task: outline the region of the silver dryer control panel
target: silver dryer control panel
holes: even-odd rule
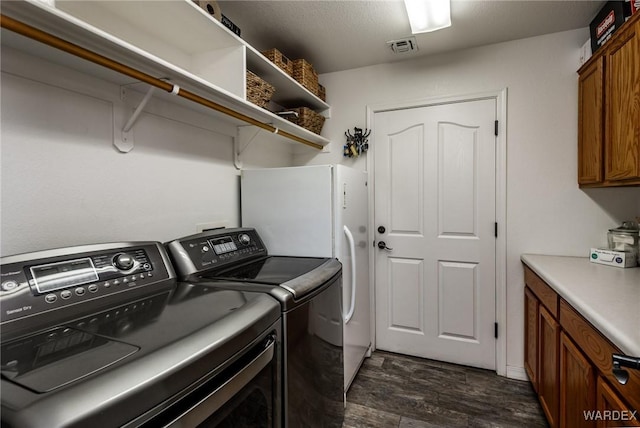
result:
[[[142,242],[93,245],[43,251],[0,258],[0,317],[3,334],[17,326],[31,330],[42,324],[53,325],[57,322],[83,315],[85,311],[103,304],[116,304],[150,293],[160,292],[175,287],[175,275],[162,244],[155,242]]]

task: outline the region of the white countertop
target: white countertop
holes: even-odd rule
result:
[[[537,274],[564,299],[626,355],[640,357],[640,268],[620,268],[590,263],[589,258],[525,254],[520,259]]]

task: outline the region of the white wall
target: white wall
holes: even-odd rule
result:
[[[121,101],[119,86],[3,47],[1,85],[1,225],[0,232],[1,254],[6,255],[54,247],[126,240],[168,240],[196,232],[196,224],[224,220],[230,227],[239,225],[239,172],[234,168],[232,138],[237,128],[195,111],[153,99],[134,127],[135,147],[129,154],[120,153],[111,145],[114,137],[140,98],[141,94],[129,90],[126,104]],[[244,166],[290,166],[292,161],[291,145],[272,142],[262,145],[260,134],[243,154]]]
[[[136,147],[128,154],[118,153],[111,145],[114,122],[122,122],[131,109],[120,102],[118,86],[4,49],[2,53],[1,182],[0,254],[5,255],[59,246],[118,240],[166,240],[194,232],[196,223],[226,220],[230,227],[239,224],[239,173],[234,169],[231,140],[234,129],[193,111],[153,101],[134,128]],[[342,160],[345,130],[366,126],[366,106],[415,99],[464,94],[508,88],[508,201],[507,205],[508,293],[508,364],[517,369],[522,367],[523,354],[522,317],[523,281],[519,255],[528,252],[582,256],[591,246],[605,243],[607,229],[640,214],[640,188],[578,190],[576,182],[577,70],[578,50],[589,35],[583,29],[398,63],[322,75],[333,117],[326,122],[323,134],[333,141],[328,154],[297,147],[292,160],[290,144],[280,145],[259,136],[243,154],[244,166],[274,167],[295,164],[341,163],[366,169],[366,157]]]
[[[349,128],[366,126],[366,107],[370,105],[508,89],[507,150],[507,321],[508,369],[511,374],[523,373],[523,272],[519,258],[522,253],[538,253],[585,256],[590,247],[606,243],[606,230],[639,214],[640,188],[579,190],[577,183],[577,73],[580,46],[588,39],[588,29],[581,29],[398,63],[382,65],[321,75],[320,79],[327,89],[327,99],[332,108],[332,118],[326,122],[323,134],[333,141],[330,153],[318,154],[297,153],[295,157],[295,164],[343,163],[366,169],[365,155],[355,159],[343,159],[341,148],[345,140],[343,133]]]

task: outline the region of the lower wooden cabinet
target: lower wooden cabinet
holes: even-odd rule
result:
[[[621,397],[609,387],[607,383],[602,377],[598,377],[597,383],[596,406],[597,412],[592,416],[596,421],[596,427],[636,427],[640,426],[640,415],[625,404]]]
[[[525,287],[525,357],[524,366],[535,392],[538,392],[539,379],[538,374],[538,333],[539,301],[529,289]]]
[[[612,354],[621,354],[623,353],[586,320],[573,308],[563,300],[560,309],[560,322],[562,330],[567,334],[595,368],[598,373],[629,405],[635,409],[640,410],[640,370],[627,369],[629,377],[627,384],[620,384],[613,373]],[[640,426],[640,419],[637,425]]]
[[[629,382],[625,385],[618,384],[612,373],[611,356],[621,352],[603,336],[538,276],[525,265],[525,368],[551,428],[640,427],[640,373],[631,369]]]
[[[539,349],[539,364],[538,368],[539,372],[539,378],[538,393],[540,402],[549,424],[552,428],[558,426],[559,395],[558,394],[558,344],[560,331],[559,325],[553,317],[544,306],[541,305],[539,313],[539,339],[538,343]]]
[[[595,427],[595,420],[589,417],[596,408],[596,401],[595,372],[593,367],[583,354],[565,333],[561,331],[560,338],[560,373],[559,377],[560,387],[560,427],[581,427],[590,428]]]

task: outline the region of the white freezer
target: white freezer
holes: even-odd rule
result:
[[[275,255],[335,257],[342,263],[343,267],[344,362],[346,392],[370,348],[371,341],[370,316],[368,221],[367,173],[340,165],[324,165],[299,167],[243,170],[241,181],[241,198],[242,226],[256,228],[263,240],[269,253]],[[355,288],[352,287],[355,272]]]

